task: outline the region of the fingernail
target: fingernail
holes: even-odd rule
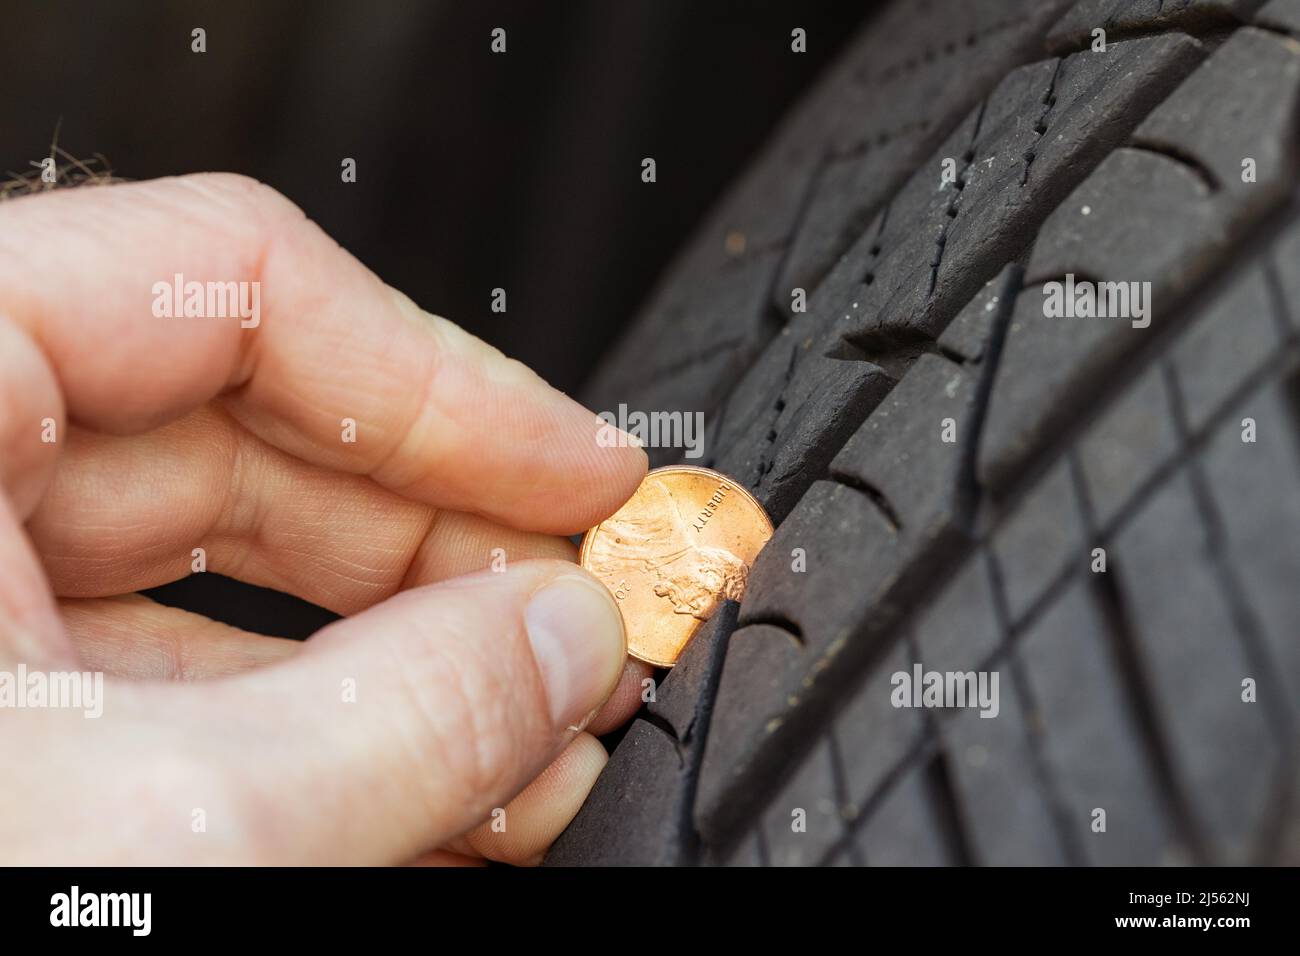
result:
[[[567,725],[566,729],[576,734],[586,729],[586,728],[600,711],[604,703],[592,709],[579,723]]]
[[[622,619],[612,596],[599,584],[584,577],[564,576],[552,581],[533,594],[525,611],[525,625],[546,690],[553,724],[558,727],[569,726],[601,704],[613,689],[623,669],[626,650]]]

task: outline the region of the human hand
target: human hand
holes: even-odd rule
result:
[[[0,858],[9,863],[262,863],[535,862],[574,815],[606,756],[584,724],[601,733],[632,715],[648,668],[627,660],[619,612],[604,588],[574,565],[569,535],[599,522],[633,493],[647,466],[640,449],[599,447],[597,418],[500,353],[385,286],[273,190],[237,176],[205,175],[55,193],[0,204],[0,673],[106,672],[100,718],[72,709],[0,707]],[[346,616],[302,644],[239,630],[133,594],[188,574],[199,547],[210,570],[291,593]],[[155,317],[153,287],[181,274],[187,282],[259,282],[261,319]],[[484,571],[495,548],[505,549],[505,571]],[[504,831],[490,825],[494,808],[505,808]]]

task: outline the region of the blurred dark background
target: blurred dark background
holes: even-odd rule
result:
[[[874,4],[869,0],[461,0],[286,3],[230,1],[184,3],[0,0],[0,168],[25,173],[43,156],[61,119],[60,146],[81,157],[102,152],[119,176],[141,179],[200,170],[230,170],[254,176],[279,189],[385,281],[532,366],[555,385],[571,393],[636,309],[672,255],[790,106]],[[320,623],[303,609],[267,612],[268,597],[203,575],[172,585],[155,595],[251,629],[300,637]],[[807,30],[808,53],[792,55],[790,30]],[[641,183],[641,159],[656,158],[658,183]],[[491,312],[491,289],[507,290],[508,312]],[[340,181],[343,157],[357,160],[357,183]],[[507,53],[490,52],[494,27],[507,30]],[[191,29],[205,28],[207,52],[191,53]]]
[[[80,156],[103,152],[121,176],[140,179],[199,170],[231,170],[255,176],[285,193],[363,262],[426,308],[453,319],[539,370],[558,387],[573,391],[703,213],[860,19],[869,2],[763,0],[464,0],[336,2],[77,3],[0,1],[0,74],[4,116],[0,165],[19,172],[45,154],[57,121],[62,117],[61,145]],[[658,161],[658,183],[642,184],[639,163],[647,155]],[[507,289],[509,312],[495,315],[489,307],[493,287]],[[790,29],[807,29],[809,53],[791,54]],[[507,30],[507,54],[490,52],[490,32],[497,25]],[[207,30],[207,53],[191,53],[190,30]],[[340,182],[342,158],[357,160],[357,183]]]

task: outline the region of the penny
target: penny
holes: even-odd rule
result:
[[[700,467],[672,466],[650,471],[635,493],[616,513],[584,534],[579,556],[581,566],[599,578],[613,594],[623,616],[630,655],[659,667],[672,667],[696,630],[726,601],[742,598],[751,565],[774,531],[767,514],[748,491],[721,473]]]

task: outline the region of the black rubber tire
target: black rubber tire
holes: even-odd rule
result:
[[[704,411],[708,428],[703,462],[748,485],[779,524],[739,607],[731,603],[705,626],[623,738],[585,807],[551,852],[548,864],[1300,863],[1297,720],[1300,716],[1300,206],[1297,202],[1300,0],[902,0],[877,14],[701,229],[582,397],[595,410]],[[1150,320],[1047,317],[1045,291],[1069,274],[1081,282],[1149,282]],[[895,707],[895,674],[928,671],[998,675],[998,715],[986,720],[975,707]],[[655,465],[678,460],[681,449],[651,449]]]

